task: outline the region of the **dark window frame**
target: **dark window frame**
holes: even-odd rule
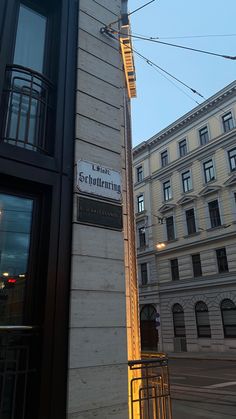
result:
[[[143,181],[143,166],[141,165],[137,167],[136,170],[136,174],[137,182],[139,182]]]
[[[205,183],[208,183],[215,180],[215,170],[214,166],[213,159],[209,159],[209,160],[203,163],[203,167]]]
[[[228,151],[228,155],[230,170],[231,172],[236,170],[236,148],[234,148]],[[233,151],[233,155],[232,153]]]
[[[185,211],[186,223],[187,229],[187,233],[188,235],[195,234],[197,230],[196,229],[195,213],[194,208],[190,208]]]
[[[192,190],[192,178],[190,169],[188,170],[187,170],[181,174],[182,182],[182,184],[183,192],[186,193]]]
[[[145,263],[141,263],[140,266],[140,271],[141,281],[141,285],[147,285],[148,281],[148,267],[146,261]]]
[[[229,271],[228,266],[227,254],[226,249],[225,247],[221,247],[223,248],[216,249],[216,256],[217,260],[218,272],[221,273],[227,272]]]
[[[139,227],[138,229],[139,245],[140,248],[145,248],[146,246],[146,231],[144,225],[143,227]]]
[[[198,338],[211,338],[211,329],[209,315],[209,311],[207,305],[202,301],[200,301],[195,304],[195,317],[196,321],[197,331]]]
[[[231,111],[227,112],[224,116],[223,114],[222,119],[223,129],[225,133],[229,131],[234,128],[234,123],[233,116]]]
[[[161,158],[161,167],[164,167],[168,165],[168,150],[163,150],[165,151],[161,152],[160,156]]]
[[[141,194],[137,196],[137,212],[140,213],[144,212],[145,208],[144,203],[144,194]]]
[[[173,305],[172,309],[172,313],[174,332],[174,336],[177,337],[186,337],[185,321],[184,310],[182,306],[179,304],[177,303]]]
[[[164,200],[165,202],[170,200],[172,199],[172,195],[171,184],[170,180],[163,182],[163,192]]]
[[[230,299],[226,299],[222,300],[220,305],[222,321],[223,329],[225,338],[236,338],[236,306],[234,302]],[[233,312],[233,317],[235,317],[235,323],[231,323],[231,319],[228,324],[228,318],[227,321],[227,325],[226,322],[226,318],[227,314],[229,311]],[[232,330],[233,330],[233,332],[229,332]]]
[[[172,281],[176,281],[180,280],[179,271],[179,269],[178,258],[173,258],[175,259],[171,259],[170,262],[171,271]]]
[[[172,216],[166,217],[165,222],[166,220],[166,229],[167,241],[175,240],[176,237],[175,236],[174,218],[174,217],[172,214]]]
[[[191,255],[192,259],[192,263],[193,273],[194,278],[202,277],[202,271],[201,260],[200,253],[196,253]]]
[[[205,126],[200,129],[199,130],[199,135],[200,145],[202,146],[206,145],[209,141],[209,133],[208,128],[209,127]]]
[[[185,157],[183,156],[187,155],[187,141],[188,140],[184,139],[180,141],[179,140],[178,146],[179,144],[179,156],[181,157]]]
[[[219,204],[218,199],[217,199],[213,201],[209,201],[208,203],[209,219],[210,217],[211,228],[216,228],[221,226],[221,220]]]

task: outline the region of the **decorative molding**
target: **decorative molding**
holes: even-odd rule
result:
[[[161,213],[168,212],[166,211],[172,210],[177,206],[174,204],[165,204],[161,206],[158,211]]]
[[[204,196],[214,193],[218,192],[222,187],[219,185],[216,185],[212,186],[208,186],[204,187],[199,193],[199,196]]]
[[[189,203],[192,202],[197,199],[197,196],[195,195],[187,195],[189,196],[184,196],[180,199],[177,202],[178,205],[184,205]]]
[[[226,179],[228,180],[224,182],[224,185],[227,186],[235,185],[236,181],[236,173],[235,173],[228,178],[230,179]]]

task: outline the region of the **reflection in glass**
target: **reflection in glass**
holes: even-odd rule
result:
[[[19,70],[16,69],[11,76],[11,87],[12,93],[9,98],[8,112],[6,124],[6,130],[5,137],[11,139],[14,145],[16,138],[18,142],[17,145],[33,150],[38,138],[41,133],[39,132],[45,110],[44,108],[46,99],[45,92],[45,88],[40,78],[29,71]],[[21,4],[20,6],[19,13],[14,53],[13,64],[20,65],[34,71],[43,73],[45,50],[45,45],[47,21],[46,17],[27,7]]]
[[[31,228],[33,204],[31,199],[22,198],[6,194],[0,194],[0,324],[4,325],[11,324],[21,324],[23,320],[24,299],[26,286],[28,265]]]

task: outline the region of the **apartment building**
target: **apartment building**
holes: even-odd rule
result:
[[[123,41],[128,33],[127,0],[0,0],[0,249],[0,417],[16,419],[115,418],[123,419],[128,417],[128,376],[132,377],[126,361],[140,358],[139,350],[135,260],[133,251],[134,233],[132,227],[133,217],[130,116],[130,100],[135,94],[135,77],[131,49],[123,53]],[[122,39],[100,31],[113,22],[114,29],[122,28]]]
[[[134,193],[136,208],[136,227],[140,300],[141,337],[143,348],[155,350],[158,348],[167,352],[180,351],[236,351],[236,122],[236,83],[235,81],[151,138],[133,149]],[[156,330],[160,333],[158,338]]]

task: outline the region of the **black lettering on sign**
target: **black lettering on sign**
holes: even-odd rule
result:
[[[77,206],[77,221],[82,223],[89,224],[97,226],[101,226],[112,229],[118,230],[122,230],[123,226],[122,219],[122,207],[119,205],[112,204],[82,197],[78,197]]]

